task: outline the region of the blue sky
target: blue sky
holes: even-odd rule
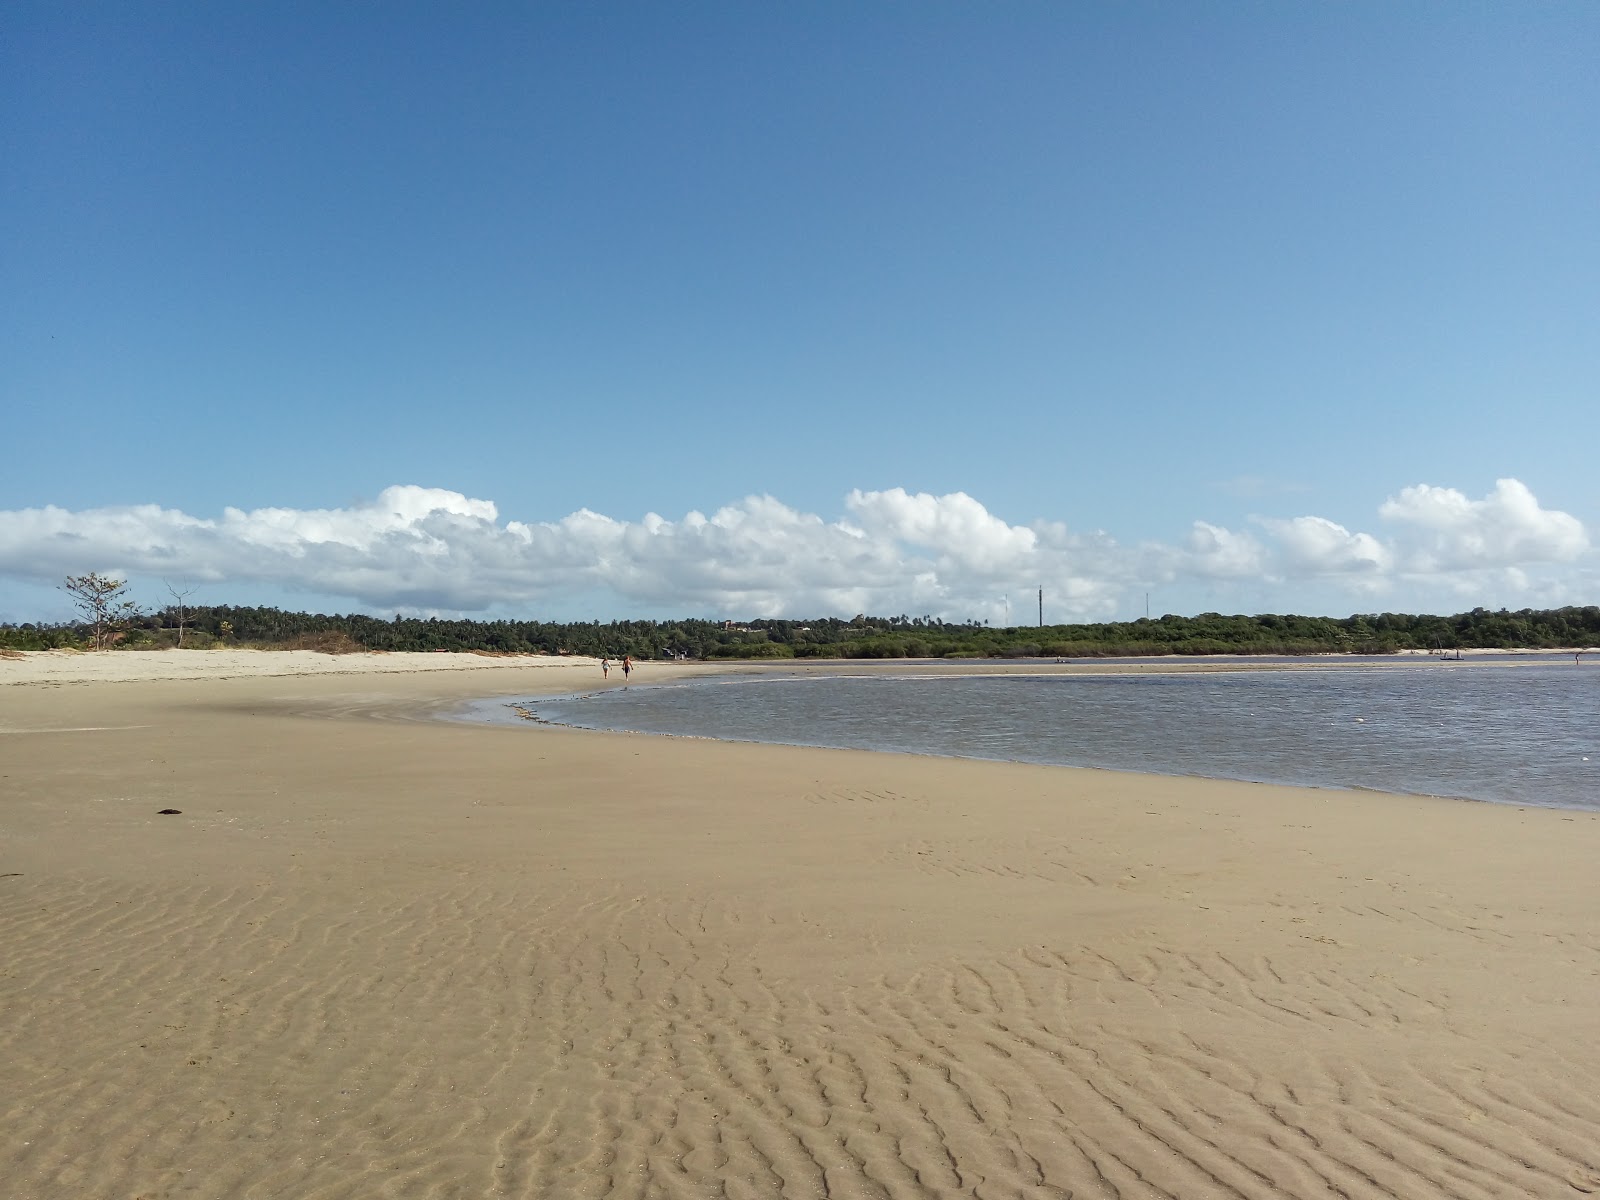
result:
[[[617,5],[17,5],[0,14],[0,381],[7,454],[0,475],[0,622],[66,617],[59,577],[92,569],[126,575],[149,605],[174,581],[213,603],[567,617],[922,612],[1001,619],[1044,585],[1054,620],[1126,618],[1152,611],[1440,611],[1600,602],[1595,441],[1600,342],[1600,9],[1591,4]]]

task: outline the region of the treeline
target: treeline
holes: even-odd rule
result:
[[[1056,658],[1182,654],[1299,655],[1329,653],[1387,654],[1403,650],[1528,649],[1600,646],[1600,606],[1510,611],[1478,608],[1452,616],[1360,613],[1343,619],[1286,615],[1226,616],[1215,613],[1124,622],[996,629],[973,621],[953,624],[928,616],[821,618],[812,620],[556,622],[327,615],[235,606],[170,607],[123,622],[116,641],[118,649],[159,648],[179,644],[198,650],[218,645],[339,650],[494,652],[512,654],[630,655],[642,659],[1041,657]],[[19,649],[82,648],[92,643],[92,631],[85,623],[0,625],[0,647]]]

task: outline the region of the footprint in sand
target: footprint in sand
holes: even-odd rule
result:
[[[1589,1193],[1600,1192],[1600,1171],[1591,1170],[1587,1168],[1579,1167],[1570,1171],[1566,1178],[1570,1185],[1580,1192]]]

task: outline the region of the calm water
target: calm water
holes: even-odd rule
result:
[[[1569,657],[1534,665],[1448,665],[1429,660],[1372,669],[1325,667],[1314,670],[1120,676],[1026,676],[731,677],[527,701],[540,718],[583,727],[814,746],[884,750],[1330,787],[1364,788],[1525,804],[1600,809],[1600,664],[1575,667]]]

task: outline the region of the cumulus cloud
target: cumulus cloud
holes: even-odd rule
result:
[[[1396,540],[1404,559],[1403,570],[1418,573],[1471,569],[1494,569],[1534,563],[1571,562],[1591,549],[1583,524],[1567,513],[1542,508],[1530,490],[1517,479],[1501,479],[1486,498],[1474,501],[1455,489],[1423,485],[1405,488],[1381,506],[1379,516],[1399,527]]]
[[[1286,520],[1263,519],[1259,522],[1275,535],[1285,573],[1292,575],[1318,576],[1356,573],[1369,575],[1383,572],[1390,566],[1393,557],[1391,551],[1370,534],[1351,532],[1342,525],[1321,517],[1303,516]]]
[[[606,612],[764,616],[908,611],[952,618],[1005,617],[1012,597],[1044,586],[1057,619],[1104,619],[1153,583],[1227,589],[1326,580],[1372,590],[1401,579],[1434,578],[1441,588],[1494,585],[1529,592],[1547,584],[1526,572],[1542,563],[1573,563],[1591,550],[1577,518],[1541,507],[1524,484],[1503,479],[1486,498],[1474,501],[1451,489],[1420,485],[1403,489],[1377,510],[1393,533],[1386,540],[1317,516],[1256,519],[1259,534],[1198,520],[1178,542],[1125,545],[1103,531],[1078,532],[1058,520],[1013,525],[964,492],[936,495],[899,489],[850,492],[837,520],[795,509],[770,496],[752,496],[712,512],[622,520],[584,509],[550,521],[503,520],[497,504],[448,490],[407,485],[388,488],[371,501],[337,509],[229,508],[213,519],[150,505],[72,511],[54,507],[0,512],[0,576],[48,584],[84,570],[242,586],[253,583],[350,601],[364,608],[533,614],[604,601]]]
[[[982,504],[962,492],[937,497],[923,492],[913,495],[900,488],[873,492],[851,491],[845,503],[868,535],[893,539],[934,552],[942,563],[977,571],[1000,572],[1028,565],[1036,549],[1038,537],[1031,529],[1011,526],[988,512]]]
[[[1202,521],[1195,521],[1182,549],[1174,557],[1170,573],[1176,575],[1190,574],[1204,578],[1224,579],[1257,577],[1268,572],[1268,560],[1264,548],[1248,533],[1237,532]]]

